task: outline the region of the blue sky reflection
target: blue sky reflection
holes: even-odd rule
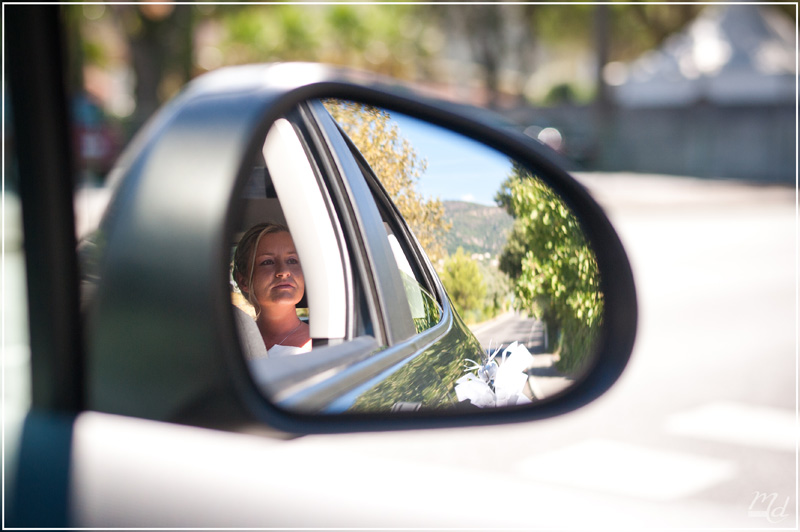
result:
[[[407,116],[392,112],[391,117],[398,125],[401,135],[410,142],[420,157],[427,159],[427,170],[418,183],[418,190],[424,197],[437,197],[442,200],[457,200],[489,205],[496,205],[493,198],[501,184],[510,173],[511,165],[508,157],[495,150],[461,135]]]

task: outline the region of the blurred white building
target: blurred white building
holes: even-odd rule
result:
[[[721,105],[735,105],[772,104],[796,101],[796,30],[789,18],[779,11],[769,6],[738,4],[710,6],[682,32],[670,37],[660,49],[649,52],[630,64],[612,63],[605,68],[606,80],[613,86],[612,95],[617,104],[624,107],[662,107],[685,106],[703,102]]]

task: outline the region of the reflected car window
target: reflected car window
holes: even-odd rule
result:
[[[439,322],[442,314],[441,308],[435,297],[424,286],[415,275],[406,255],[395,235],[388,234],[389,242],[400,272],[416,332],[423,332]]]

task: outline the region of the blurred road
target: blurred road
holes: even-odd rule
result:
[[[427,431],[302,438],[308,452],[330,453],[334,442],[359,456],[389,459],[412,467],[420,463],[436,464],[444,475],[435,489],[427,479],[392,478],[397,488],[424,498],[455,490],[464,492],[463,519],[454,525],[468,526],[470,512],[485,510],[496,514],[498,526],[637,529],[674,528],[740,528],[761,529],[797,527],[797,291],[795,194],[794,189],[656,176],[587,174],[579,177],[604,206],[628,250],[637,284],[640,313],[638,336],[631,363],[615,387],[596,402],[576,412],[546,421],[508,426],[442,430],[433,437]],[[472,474],[473,484],[465,487],[447,481],[448,474]],[[476,509],[470,500],[487,496],[486,508]],[[356,479],[370,483],[370,472],[355,470]]]

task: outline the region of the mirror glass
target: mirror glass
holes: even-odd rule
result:
[[[294,411],[320,413],[410,411],[449,408],[471,409],[534,404],[568,389],[589,366],[603,318],[603,302],[596,260],[576,216],[533,169],[465,136],[402,114],[347,101],[325,100],[304,103],[271,127],[243,192],[240,228],[231,239],[231,292],[242,346],[255,382],[276,405]]]

